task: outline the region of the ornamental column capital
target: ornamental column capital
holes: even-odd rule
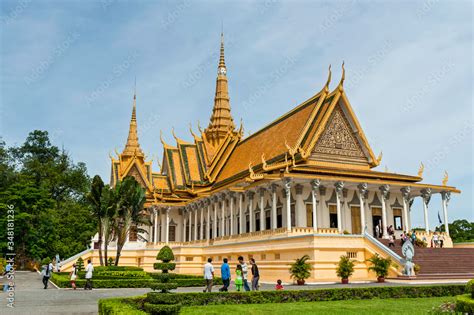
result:
[[[390,195],[390,186],[387,184],[383,185],[382,184],[379,188],[380,191],[382,196],[385,201],[389,199]]]
[[[258,190],[258,194],[259,192],[260,196],[263,196],[264,194],[267,190],[267,188],[263,187],[259,187]]]
[[[442,200],[446,201],[447,204],[450,200],[451,196],[451,192],[449,191],[443,191],[441,192]]]
[[[286,192],[288,192],[291,188],[292,182],[291,178],[284,178],[283,183],[284,181],[284,187]]]
[[[368,184],[366,183],[361,183],[356,187],[358,187],[359,195],[362,199],[365,199],[368,192]]]
[[[253,200],[253,198],[255,194],[255,192],[251,190],[248,190],[246,193],[247,197],[252,200]]]
[[[431,189],[429,188],[425,188],[420,191],[421,195],[422,198],[425,204],[428,205],[430,201],[431,197]]]
[[[274,183],[269,185],[269,190],[273,193],[275,193],[276,192],[278,187],[280,187],[276,184]]]
[[[212,196],[211,197],[212,202],[218,202],[219,200],[219,196],[216,194]]]
[[[236,193],[237,192],[232,191],[228,191],[227,194],[227,196],[231,199],[233,199],[235,197]]]
[[[340,181],[339,181],[334,184],[334,185],[336,193],[339,197],[341,197],[344,186],[344,182]]]
[[[411,197],[410,193],[411,191],[411,187],[409,186],[405,186],[407,187],[402,187],[400,190],[402,193],[403,198],[407,201],[409,201],[410,197]]]
[[[313,179],[312,181],[311,179],[310,185],[311,183],[311,187],[314,192],[316,192],[320,186],[321,182],[320,179]]]

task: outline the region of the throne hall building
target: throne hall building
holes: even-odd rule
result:
[[[209,256],[218,265],[226,256],[234,269],[239,255],[255,258],[259,266],[262,281],[289,280],[288,264],[304,255],[309,255],[312,271],[308,282],[336,280],[335,268],[341,254],[356,260],[356,268],[353,279],[375,279],[375,274],[368,272],[365,260],[376,253],[391,258],[395,263],[390,272],[390,276],[401,276],[402,258],[386,246],[387,228],[392,225],[398,238],[403,231],[411,231],[411,212],[420,210],[424,215],[424,231],[418,231],[418,237],[430,241],[434,224],[429,222],[430,201],[432,194],[441,194],[445,230],[443,234],[445,247],[452,247],[448,227],[448,203],[453,193],[461,193],[455,187],[447,185],[447,175],[441,185],[423,183],[423,165],[415,176],[372,170],[380,164],[382,156],[374,154],[344,90],[345,70],[336,88],[330,91],[331,73],[330,68],[327,82],[315,95],[251,135],[244,137],[242,123],[238,127],[232,117],[224,52],[224,41],[221,35],[220,57],[218,65],[214,102],[208,126],[203,130],[191,131],[189,139],[180,139],[173,133],[176,143],[166,143],[160,136],[164,151],[159,171],[154,169],[141,148],[137,133],[136,96],[134,100],[127,141],[122,152],[111,158],[111,186],[127,176],[134,176],[145,189],[147,198],[146,207],[152,223],[141,237],[132,230],[120,258],[121,264],[140,266],[152,272],[157,253],[165,243],[172,248],[177,260],[176,272],[186,274],[202,274],[202,267]],[[80,256],[98,261],[98,250],[93,248],[73,257],[64,263],[65,269]],[[422,209],[411,209],[415,197],[422,200]],[[373,237],[377,226],[381,229],[381,238]],[[114,256],[114,243],[109,248],[109,256]]]

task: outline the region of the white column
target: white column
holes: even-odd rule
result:
[[[207,206],[206,221],[207,222],[206,225],[206,240],[209,240],[210,238],[210,227],[211,229],[210,221],[210,217],[212,206],[209,198],[206,202]]]
[[[361,233],[362,235],[366,232],[367,228],[367,224],[365,216],[365,205],[364,203],[365,197],[368,192],[368,187],[367,183],[362,183],[358,185],[359,193],[360,211],[361,229]]]
[[[266,221],[265,219],[264,202],[265,188],[261,188],[259,189],[260,197],[260,231],[266,230],[265,229],[266,226],[265,221]]]
[[[243,234],[244,232],[244,218],[243,209],[243,193],[239,193],[239,230],[240,234]]]
[[[431,188],[421,189],[421,196],[423,200],[424,219],[425,225],[425,230],[427,234],[429,234],[430,228],[429,229],[428,212],[428,205],[430,201],[431,197]]]
[[[169,217],[170,207],[168,207],[165,212],[165,224],[166,222],[165,231],[165,243],[168,244],[169,242]]]
[[[220,236],[225,236],[225,201],[225,194],[222,194],[221,197],[221,223]]]
[[[451,192],[447,191],[443,191],[442,193],[441,191],[442,201],[443,212],[444,218],[445,232],[448,237],[449,235],[448,214],[448,204],[450,200]]]
[[[158,212],[156,208],[154,208],[154,238],[153,242],[156,243],[158,242]]]
[[[411,229],[409,221],[409,206],[410,194],[411,188],[408,186],[406,187],[401,188],[401,190],[403,198],[403,203],[404,227],[404,231],[409,232]]]
[[[341,233],[343,232],[342,225],[342,220],[341,201],[341,196],[344,185],[345,184],[341,181],[335,183],[336,197],[337,218],[338,232]]]
[[[287,216],[286,219],[287,227],[287,231],[291,231],[292,226],[291,221],[291,179],[287,178],[285,180],[284,186],[285,184],[286,202],[286,212]]]
[[[184,208],[183,210],[183,230],[182,234],[183,236],[183,240],[181,241],[186,242],[186,236],[187,220],[186,218],[187,212]]]
[[[312,197],[312,221],[313,229],[314,233],[317,233],[318,228],[317,213],[317,192],[319,188],[320,184],[320,179],[316,179],[311,181],[311,185],[312,191],[311,193]]]
[[[188,221],[189,226],[188,237],[188,241],[192,241],[192,209],[190,205],[188,208]]]
[[[387,232],[388,227],[387,224],[387,216],[386,203],[389,198],[389,192],[390,186],[386,184],[381,186],[380,185],[379,189],[381,193],[382,209],[382,224],[383,236],[381,236],[385,239],[389,239],[389,236]]]
[[[218,221],[217,223],[218,200],[217,196],[215,196],[213,202],[214,200],[214,204],[213,221],[213,238],[217,238],[217,227]]]
[[[197,240],[198,238],[198,206],[196,205],[195,204],[193,208],[194,214],[195,223],[194,226],[194,240]]]
[[[199,236],[200,234],[200,240],[203,240],[204,238],[203,230],[204,226],[204,212],[205,206],[204,202],[201,201],[199,204],[200,212],[200,231]]]
[[[255,231],[254,226],[254,219],[255,219],[253,206],[253,202],[254,192],[250,191],[247,192],[247,193],[249,200],[249,231],[245,231],[248,232],[253,232]]]
[[[230,229],[229,234],[232,235],[234,234],[234,219],[233,221],[234,214],[233,210],[234,204],[234,192],[229,192],[230,204]]]
[[[277,229],[277,185],[273,184],[272,184],[270,188],[271,188],[272,196],[272,201],[271,220],[271,228],[273,229]]]

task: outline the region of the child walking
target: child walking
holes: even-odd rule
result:
[[[236,275],[235,284],[237,291],[241,291],[243,284],[242,271],[242,267],[239,263],[236,268]]]

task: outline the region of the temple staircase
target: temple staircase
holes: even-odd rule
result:
[[[474,279],[474,248],[429,248],[415,247],[415,253],[414,262],[420,266],[420,271],[417,275],[416,279]],[[389,248],[402,257],[401,246],[400,240],[397,240],[395,246]],[[377,239],[382,243],[388,247],[388,240],[382,239]]]

